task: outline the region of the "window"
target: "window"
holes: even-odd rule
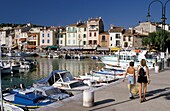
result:
[[[111,45],[112,47],[112,44]]]
[[[94,45],[97,45],[97,40],[94,40]]]
[[[70,38],[70,33],[68,33],[68,37]]]
[[[116,39],[120,39],[120,34],[116,34]]]
[[[90,31],[89,35],[91,38],[92,35]]]
[[[73,37],[75,37],[75,33],[73,33]]]
[[[62,44],[62,40],[60,40],[60,44]]]
[[[60,38],[63,38],[63,35],[60,35]]]
[[[128,41],[131,41],[131,36],[129,36],[128,39]]]
[[[68,44],[70,44],[70,40],[68,40]]]
[[[42,34],[42,37],[44,37],[44,34]]]
[[[80,34],[79,33],[78,38],[80,38]]]
[[[84,28],[84,31],[86,31],[86,28]]]
[[[95,25],[90,25],[90,28],[93,29],[95,28]]]
[[[44,43],[44,39],[43,38],[42,43]]]
[[[83,38],[86,38],[86,34],[83,34]]]
[[[75,40],[73,40],[73,44],[75,44]]]
[[[102,36],[102,41],[105,41],[105,35]]]
[[[50,40],[48,38],[47,43],[50,43]]]
[[[92,40],[89,40],[89,45],[92,45]]]
[[[126,37],[124,35],[123,40],[124,41],[126,41]]]
[[[96,32],[94,32],[94,36],[96,37]]]
[[[48,32],[47,37],[50,37],[50,34]]]
[[[110,37],[111,42],[112,41],[112,37]]]
[[[116,46],[120,46],[120,41],[118,40],[116,40]]]
[[[126,41],[124,44],[124,47],[128,47],[128,43]]]
[[[86,41],[83,41],[83,45],[86,45]]]

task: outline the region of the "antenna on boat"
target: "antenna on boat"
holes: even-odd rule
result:
[[[1,106],[1,111],[5,111],[3,109],[3,104],[2,91],[2,85],[1,76],[2,72],[1,74],[1,67],[0,70],[0,94]],[[2,56],[1,52],[2,54],[1,49],[1,38],[0,40],[0,61],[2,62],[1,54]]]

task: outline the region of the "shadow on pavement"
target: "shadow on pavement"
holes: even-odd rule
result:
[[[107,105],[97,108],[95,108],[88,111],[93,111],[97,110],[111,106],[112,106],[124,103],[131,101],[133,100],[126,100],[124,101],[118,102],[113,104]],[[99,100],[100,104],[97,105],[103,104],[104,103],[101,101],[100,102]],[[112,102],[116,100],[112,99]],[[115,110],[114,108],[113,110]],[[104,99],[104,101],[105,101],[105,100]],[[96,106],[96,105],[95,104],[95,106]],[[102,103],[101,103],[101,102],[102,102]]]
[[[166,87],[168,88],[158,89],[151,91],[149,91],[146,96],[149,96],[147,97],[152,96],[154,97],[149,98],[148,101],[151,100],[164,96],[165,96],[165,99],[170,100],[170,87]]]
[[[102,100],[94,103],[95,106],[107,103],[115,101],[114,99],[105,99],[107,100]]]

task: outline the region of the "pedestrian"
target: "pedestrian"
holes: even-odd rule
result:
[[[123,83],[125,81],[126,75],[128,79],[128,86],[130,87],[128,88],[129,89],[129,99],[134,99],[134,96],[133,95],[132,92],[131,92],[132,90],[131,89],[132,88],[132,85],[135,85],[136,84],[136,79],[135,79],[135,68],[134,68],[134,62],[132,61],[129,63],[129,67],[126,69],[126,72],[124,76]],[[128,75],[128,76],[127,75]]]
[[[137,81],[139,84],[139,93],[140,103],[144,102],[145,100],[146,102],[145,94],[146,96],[147,87],[147,83],[150,84],[150,80],[151,82],[150,78],[148,66],[147,67],[146,60],[144,59],[142,59],[140,64],[137,69],[138,80]],[[143,92],[143,96],[142,94]]]

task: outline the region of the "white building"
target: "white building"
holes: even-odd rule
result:
[[[123,27],[113,26],[111,26],[109,32],[110,37],[109,38],[109,42],[110,40],[109,44],[109,48],[116,47],[124,47],[122,46],[123,44],[123,38],[122,33],[125,31]]]

